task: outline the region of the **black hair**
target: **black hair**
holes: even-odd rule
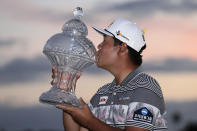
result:
[[[132,48],[128,46],[127,45],[128,50],[128,54],[130,59],[134,65],[140,66],[142,63],[142,55],[141,54],[146,47],[146,43],[141,49],[139,52],[138,52]],[[114,46],[121,45],[123,42],[118,39],[114,37],[113,36],[114,42]]]

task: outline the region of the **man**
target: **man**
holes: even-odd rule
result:
[[[103,42],[98,45],[97,58],[96,62],[97,66],[106,70],[113,74],[115,78],[112,83],[107,84],[100,88],[97,92],[92,98],[87,105],[80,97],[81,107],[76,107],[57,105],[57,108],[63,109],[63,117],[64,127],[66,131],[83,131],[87,130],[96,131],[142,131],[163,130],[167,130],[165,116],[165,105],[163,97],[162,92],[159,85],[155,79],[145,73],[141,71],[142,58],[141,53],[145,49],[146,45],[143,34],[142,30],[136,25],[127,20],[123,19],[116,19],[110,26],[103,30],[98,28],[94,27],[93,28],[104,36]]]

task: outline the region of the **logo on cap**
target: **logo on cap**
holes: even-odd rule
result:
[[[116,34],[119,36],[121,36],[129,41],[129,39],[120,32],[120,30],[119,30],[115,32],[117,33]]]

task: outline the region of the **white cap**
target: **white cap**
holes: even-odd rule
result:
[[[106,29],[102,29],[95,27],[93,27],[94,29],[100,33],[114,37],[125,43],[130,47],[132,48],[138,52],[140,51],[142,47],[146,44],[143,38],[143,31],[135,24],[127,20],[120,18],[119,18],[112,22]]]

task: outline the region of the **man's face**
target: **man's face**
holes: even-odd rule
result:
[[[98,45],[97,48],[98,48],[96,60],[97,66],[101,68],[108,69],[115,63],[117,62],[117,50],[118,46],[114,46],[114,41],[113,37],[105,35],[104,36],[103,42]]]

